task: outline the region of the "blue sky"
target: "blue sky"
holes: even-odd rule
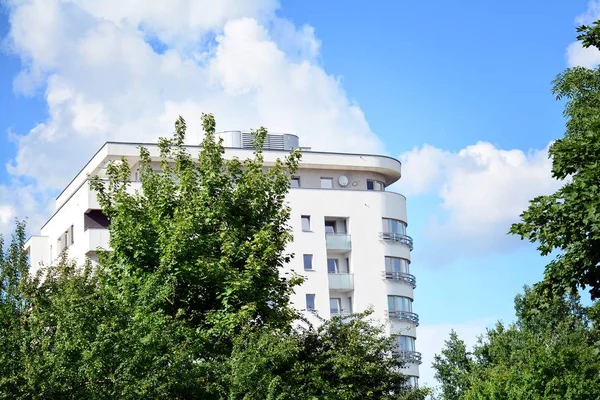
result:
[[[224,7],[206,17],[184,10],[187,23],[176,24],[179,9],[165,11],[158,6],[120,7],[117,1],[107,1],[95,8],[54,2],[7,2],[0,18],[0,35],[4,38],[0,65],[0,231],[6,232],[13,216],[30,216],[33,227],[47,216],[48,201],[106,139],[153,140],[167,128],[177,113],[196,117],[200,111],[215,112],[220,127],[247,128],[259,125],[298,132],[308,146],[335,150],[384,152],[404,160],[404,180],[395,188],[409,196],[409,230],[416,242],[412,268],[418,279],[414,308],[421,316],[420,344],[430,339],[426,357],[431,357],[451,326],[472,338],[495,319],[512,320],[512,300],[522,287],[541,278],[546,261],[538,256],[534,247],[504,235],[530,197],[557,188],[550,178],[545,146],[565,132],[561,105],[550,93],[552,79],[569,65],[589,63],[596,55],[575,51],[575,23],[595,18],[600,10],[594,2],[574,0],[485,2],[472,0],[457,2],[357,1],[291,1],[255,0],[241,10]],[[460,199],[474,198],[472,205]]]

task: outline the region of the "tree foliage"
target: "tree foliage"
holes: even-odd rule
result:
[[[600,399],[600,336],[596,327],[598,323],[598,306],[582,307],[577,296],[555,297],[544,311],[531,306],[541,302],[539,287],[525,289],[524,295],[517,296],[515,303],[517,322],[509,325],[498,323],[481,337],[470,354],[463,343],[453,334],[440,355],[436,356],[433,366],[442,389],[439,398],[445,400],[480,400],[487,399],[510,400],[524,399],[547,400],[556,399],[577,400]]]
[[[546,267],[545,280],[546,292],[560,295],[579,289],[589,289],[592,299],[600,298],[600,79],[600,69],[589,69],[581,67],[568,68],[554,80],[553,92],[557,98],[566,100],[564,114],[567,119],[565,136],[551,144],[549,152],[552,162],[552,176],[566,182],[562,188],[550,195],[536,197],[521,217],[522,221],[513,225],[510,232],[537,243],[541,255],[547,255],[556,250],[560,254]],[[580,33],[578,37],[585,47],[600,47],[599,35],[600,27],[597,21],[593,26],[583,26],[578,29]]]
[[[100,265],[78,265],[64,257],[58,264],[43,269],[34,277],[28,274],[27,255],[23,252],[25,229],[20,223],[6,254],[0,256],[0,399],[70,398],[75,399],[292,399],[416,399],[425,397],[427,389],[410,389],[399,368],[401,364],[392,355],[392,339],[384,337],[382,327],[370,324],[368,313],[345,320],[335,319],[316,326],[298,323],[303,318],[290,304],[290,294],[303,281],[298,275],[283,275],[282,268],[292,257],[284,251],[292,238],[288,223],[289,209],[285,202],[290,177],[298,166],[300,155],[297,151],[265,168],[262,147],[267,131],[262,128],[254,132],[256,149],[251,160],[224,160],[224,149],[215,137],[213,116],[203,115],[205,135],[198,158],[191,157],[185,145],[186,121],[178,119],[172,139],[159,139],[160,157],[153,156],[146,148],[140,148],[140,190],[134,190],[131,183],[132,169],[125,159],[112,161],[106,168],[107,180],[95,179],[91,184],[109,221],[111,252],[99,252]]]

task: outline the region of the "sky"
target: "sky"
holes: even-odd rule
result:
[[[537,254],[535,246],[505,234],[532,197],[556,190],[561,184],[551,178],[547,147],[564,133],[563,105],[551,95],[551,81],[565,68],[577,65],[593,67],[600,61],[598,52],[582,48],[575,40],[575,26],[600,18],[600,2],[575,0],[425,2],[375,1],[180,0],[147,2],[140,0],[3,0],[0,21],[0,233],[9,234],[14,218],[27,218],[33,234],[50,214],[53,198],[106,140],[151,141],[170,133],[177,114],[187,118],[191,142],[198,142],[200,113],[214,112],[219,129],[249,129],[263,125],[273,131],[298,133],[302,145],[318,150],[380,153],[398,157],[403,163],[403,178],[391,188],[408,197],[409,234],[416,240],[411,267],[418,280],[413,309],[421,315],[416,349],[422,351],[421,383],[434,384],[431,361],[452,328],[469,344],[497,320],[513,321],[513,297],[526,285],[540,280],[547,260]]]

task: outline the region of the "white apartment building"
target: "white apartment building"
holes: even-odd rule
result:
[[[292,180],[287,199],[291,207],[291,224],[294,238],[288,250],[295,255],[287,267],[307,277],[305,282],[291,298],[296,309],[313,310],[323,317],[362,311],[372,305],[375,318],[389,326],[389,332],[399,334],[397,355],[407,361],[404,372],[411,377],[412,385],[417,383],[421,358],[415,346],[418,315],[412,309],[416,281],[410,270],[410,253],[414,244],[407,234],[406,197],[384,189],[401,178],[401,163],[394,158],[378,155],[317,152],[304,149],[298,172]],[[139,143],[106,142],[56,199],[55,212],[41,229],[40,235],[30,237],[26,245],[32,267],[53,263],[64,249],[68,249],[69,257],[95,261],[97,248],[109,249],[108,220],[102,213],[95,194],[89,187],[90,180],[97,175],[103,178],[107,162],[125,157],[131,167],[132,190],[141,188],[136,172],[139,161]],[[225,148],[225,158],[247,159],[252,154],[251,134],[238,131],[220,132]],[[286,134],[269,134],[265,146],[264,159],[266,168],[300,144],[297,136]],[[159,152],[157,144],[143,144],[149,151],[158,168]],[[190,146],[189,151],[195,156],[199,150],[197,146]]]

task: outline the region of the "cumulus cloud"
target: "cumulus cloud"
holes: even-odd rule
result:
[[[276,15],[278,4],[275,0],[236,1],[180,0],[173,1],[109,0],[100,2],[88,0],[9,0],[10,30],[6,39],[9,47],[22,61],[22,70],[14,82],[15,91],[27,94],[43,93],[48,109],[48,119],[27,132],[21,132],[16,136],[17,152],[7,166],[13,179],[33,181],[39,197],[62,188],[106,140],[135,141],[152,141],[171,132],[174,120],[180,113],[189,123],[189,143],[198,143],[200,136],[199,116],[202,111],[215,113],[219,129],[249,129],[263,125],[272,131],[297,133],[301,138],[301,145],[323,150],[381,152],[383,148],[379,140],[371,131],[359,106],[349,99],[337,77],[328,74],[319,64],[320,42],[311,26],[298,26]]]
[[[594,47],[584,48],[579,41],[568,44],[566,51],[566,56],[568,67],[581,66],[588,68],[596,68],[600,62],[600,51]],[[588,3],[586,11],[575,18],[575,24],[579,26],[584,24],[588,25],[600,19],[600,1],[593,0]]]
[[[476,344],[478,337],[486,332],[486,328],[492,328],[498,319],[490,317],[490,318],[481,319],[457,324],[441,324],[423,325],[418,328],[417,350],[422,353],[422,362],[419,372],[420,374],[419,383],[431,387],[436,387],[438,383],[435,378],[435,372],[432,367],[432,363],[436,354],[440,354],[444,346],[445,341],[448,340],[452,329],[456,332],[460,339],[464,341],[469,350]]]
[[[493,250],[501,250],[516,240],[506,236],[510,224],[517,221],[519,215],[528,205],[529,200],[539,195],[550,193],[558,189],[561,183],[551,177],[551,161],[548,157],[548,148],[541,150],[532,150],[526,153],[521,150],[502,150],[487,142],[479,142],[455,152],[448,152],[429,145],[418,147],[400,156],[403,166],[403,177],[397,188],[408,196],[433,195],[440,200],[438,208],[431,210],[431,216],[424,229],[429,244],[427,252],[418,254],[433,262],[450,261],[462,254],[481,254]],[[433,247],[439,250],[432,252]]]

